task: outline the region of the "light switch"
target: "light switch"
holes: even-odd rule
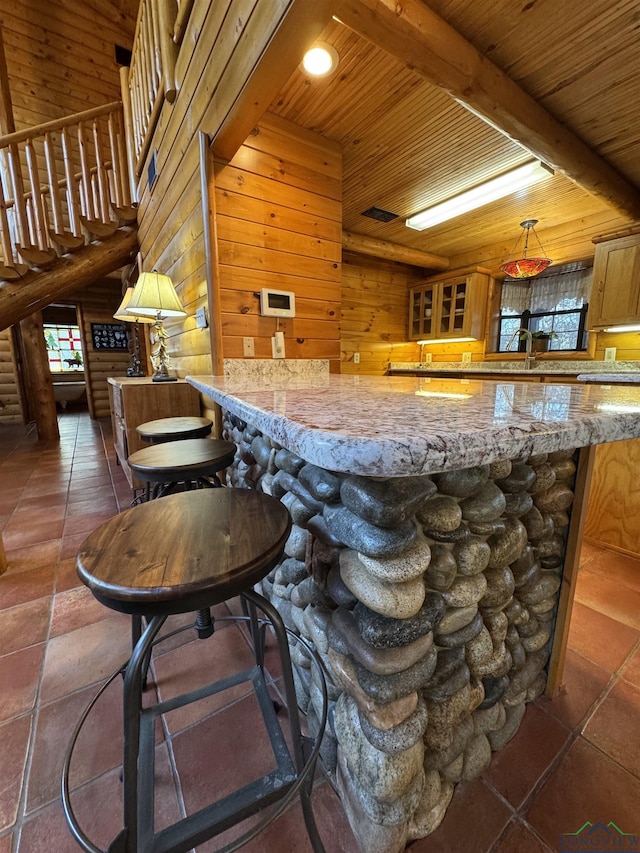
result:
[[[617,347],[606,347],[604,354],[604,361],[612,362],[616,360],[616,353]]]
[[[253,337],[243,337],[243,356],[246,358],[255,357],[255,345]]]

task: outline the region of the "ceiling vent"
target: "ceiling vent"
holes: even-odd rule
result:
[[[378,207],[373,206],[364,211],[361,215],[383,222],[389,222],[397,218],[399,215]]]

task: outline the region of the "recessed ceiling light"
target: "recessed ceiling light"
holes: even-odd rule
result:
[[[302,65],[305,72],[310,75],[316,77],[326,76],[331,73],[337,68],[339,60],[338,54],[334,47],[324,42],[318,42],[309,50],[305,54],[303,58]]]

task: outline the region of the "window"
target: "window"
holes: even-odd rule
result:
[[[80,330],[78,326],[64,325],[44,324],[44,335],[51,373],[72,372],[83,368],[83,362]]]
[[[586,320],[591,279],[591,267],[579,262],[550,269],[549,273],[521,283],[506,279],[502,289],[497,352],[506,352],[510,341],[521,327],[532,332],[541,331],[553,332],[554,336],[549,342],[549,351],[574,351],[585,350],[587,341]],[[525,341],[518,341],[518,346],[511,344],[511,350],[525,350]]]

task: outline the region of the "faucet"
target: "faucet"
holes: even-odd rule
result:
[[[524,335],[526,339],[526,350],[524,366],[527,371],[532,368],[535,361],[535,357],[532,353],[532,334],[528,329],[520,328],[514,332],[509,341],[506,348],[507,352],[511,351],[511,347],[517,335]]]

